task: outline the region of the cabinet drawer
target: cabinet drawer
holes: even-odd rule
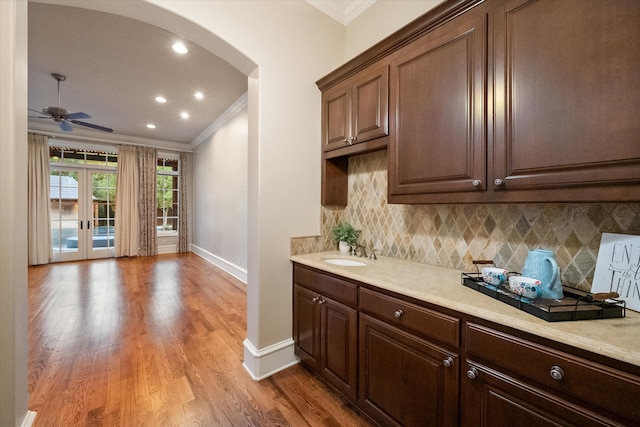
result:
[[[360,307],[361,311],[368,313],[386,321],[390,324],[410,330],[456,348],[459,347],[460,320],[456,318],[389,296],[360,287]]]
[[[506,370],[560,392],[564,395],[570,395],[583,401],[602,408],[615,414],[621,414],[630,419],[640,420],[640,406],[637,399],[640,394],[640,378],[624,372],[523,339],[476,324],[466,324],[466,346],[469,356],[479,358],[501,370]],[[560,378],[554,379],[552,371]]]
[[[357,290],[357,285],[351,283],[330,275],[306,268],[294,263],[294,282],[306,288],[322,294],[337,301],[351,306],[356,308],[358,295]]]

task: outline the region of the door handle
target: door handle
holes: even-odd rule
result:
[[[90,228],[90,222],[91,221],[87,220],[87,230],[91,229]]]
[[[83,221],[80,221],[80,228],[82,231],[83,227]]]

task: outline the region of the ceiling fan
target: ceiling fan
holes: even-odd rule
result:
[[[52,77],[57,80],[58,90],[58,107],[54,106],[46,107],[39,111],[30,108],[28,110],[47,115],[36,117],[39,118],[46,118],[54,120],[62,130],[68,132],[74,130],[69,122],[79,125],[106,132],[113,132],[113,129],[106,127],[78,120],[91,118],[91,116],[86,113],[82,112],[69,113],[66,109],[60,107],[60,82],[67,79],[64,75],[56,73],[51,73]]]

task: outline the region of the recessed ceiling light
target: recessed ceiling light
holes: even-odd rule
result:
[[[161,96],[157,96],[156,98],[155,96],[155,100],[159,103],[165,103],[167,102],[166,98],[165,98]]]
[[[172,45],[172,49],[177,53],[181,54],[185,54],[188,53],[188,50],[185,45],[181,42],[177,42]]]
[[[184,111],[180,113],[180,117],[184,119],[188,119],[190,117],[188,112]]]
[[[145,126],[150,129],[155,129],[156,127],[157,126],[151,123],[150,123]]]
[[[204,94],[202,92],[198,91],[194,93],[195,98],[199,100],[203,99],[204,98]]]

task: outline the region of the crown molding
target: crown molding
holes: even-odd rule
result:
[[[306,0],[310,4],[323,12],[343,25],[346,25],[362,13],[373,4],[374,4],[376,0]]]
[[[190,147],[193,149],[203,142],[233,118],[236,114],[248,106],[248,92],[246,92],[238,99],[210,125],[204,130],[191,142]]]
[[[28,122],[28,131],[31,132],[44,134],[52,138],[69,141],[106,143],[111,144],[121,144],[143,146],[152,146],[157,148],[175,151],[181,151],[192,152],[191,148],[189,144],[174,142],[170,141],[136,137],[118,134],[92,131],[80,129],[75,129],[71,132],[67,132],[61,131],[57,125],[53,125],[36,122]]]

